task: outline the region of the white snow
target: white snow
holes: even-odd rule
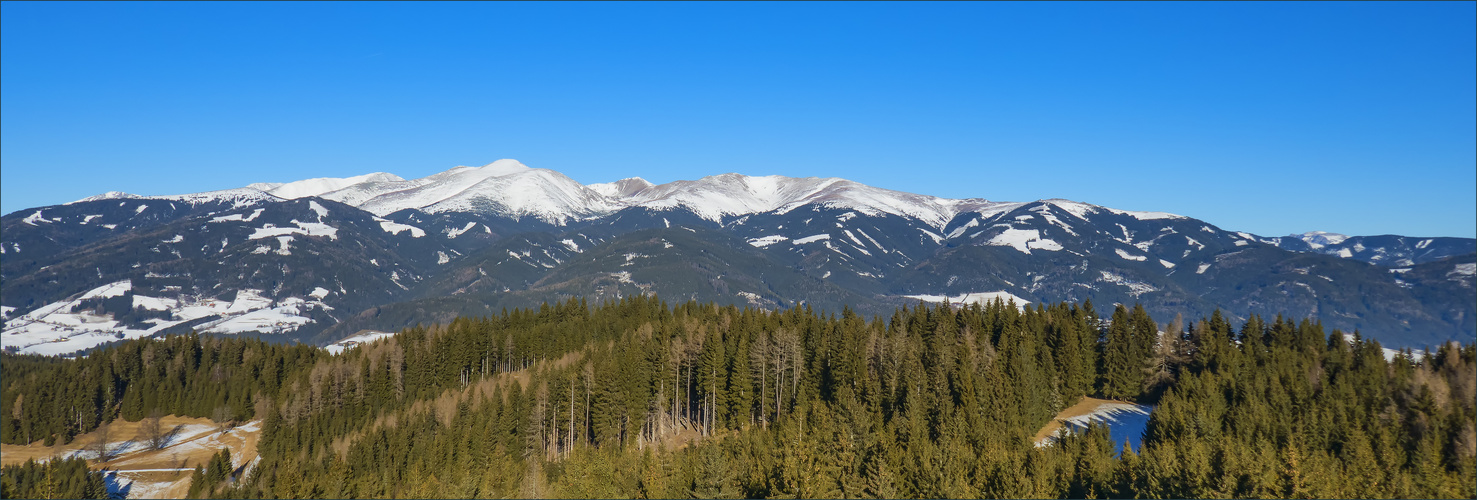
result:
[[[1159,259],[1159,262],[1166,268],[1174,268],[1175,264],[1166,260],[1163,259]]]
[[[86,225],[94,219],[102,217],[99,213],[98,215],[85,215],[83,220],[80,224]]]
[[[1041,216],[1051,224],[1058,226],[1068,233],[1073,236],[1079,236],[1070,225],[1065,223],[1057,217],[1050,211],[1050,207],[1055,204],[1042,204],[1029,210]]]
[[[1188,218],[1183,216],[1169,213],[1160,212],[1130,211],[1101,207],[1113,213],[1123,215],[1128,215],[1137,219],[1142,220],[1173,219],[1183,219]]]
[[[364,330],[354,335],[328,345],[322,348],[333,356],[341,353],[348,349],[361,345],[369,344],[384,338],[393,337],[394,333],[383,332],[368,330]]]
[[[1243,240],[1238,240],[1234,242],[1235,247],[1236,246],[1246,246],[1250,244],[1247,241]]]
[[[314,320],[302,315],[315,306],[326,310],[331,308],[319,302],[309,302],[297,297],[290,297],[277,302],[275,306],[252,309],[239,315],[207,323],[196,328],[203,333],[233,334],[249,332],[276,333],[285,333],[293,331]],[[242,308],[247,307],[238,293],[238,300],[233,302],[229,310],[239,310],[238,306]],[[246,299],[261,299],[260,295]]]
[[[63,355],[121,339],[130,339],[146,337],[183,322],[211,316],[222,316],[217,321],[198,326],[196,330],[226,333],[250,331],[252,326],[261,327],[261,331],[290,331],[312,320],[300,315],[312,308],[329,308],[320,302],[308,302],[298,298],[289,298],[280,302],[276,308],[266,309],[274,304],[258,290],[246,289],[238,291],[236,300],[228,303],[217,299],[186,295],[174,298],[133,295],[133,306],[153,310],[168,310],[173,316],[172,320],[151,319],[144,322],[153,325],[143,329],[123,327],[109,315],[98,315],[88,310],[72,311],[83,299],[120,296],[133,289],[130,280],[123,280],[98,287],[68,299],[49,304],[17,318],[9,318],[0,337],[0,345],[16,347],[23,354]]]
[[[337,239],[337,228],[322,223],[300,222],[295,219],[290,221],[298,227],[277,227],[273,224],[268,223],[253,232],[247,239],[257,239],[295,234],[300,234],[310,236],[325,236],[331,239]]]
[[[1312,231],[1297,235],[1291,235],[1305,241],[1313,250],[1317,250],[1329,245],[1336,245],[1341,243],[1349,238],[1348,236],[1341,234],[1318,231]]]
[[[148,207],[149,206],[145,204],[141,204],[136,210],[136,214],[140,214],[145,211]]]
[[[1128,279],[1120,275],[1106,271],[1100,271],[1101,277],[1097,281],[1115,284],[1129,288],[1129,294],[1136,298],[1143,294],[1157,291],[1158,289],[1148,284]]]
[[[564,239],[559,241],[572,251],[576,252],[580,252],[579,246],[574,240],[570,239]]]
[[[257,207],[249,217],[245,217],[241,214],[233,214],[225,216],[213,217],[209,222],[216,223],[230,221],[252,221],[262,214],[265,209]]]
[[[805,237],[793,240],[791,244],[797,245],[801,245],[823,240],[829,240],[832,235],[823,233],[824,234],[819,234]]]
[[[750,245],[759,248],[763,248],[773,244],[788,240],[788,237],[777,235],[772,235],[756,238],[751,238],[747,240]],[[830,235],[822,235],[828,237]]]
[[[985,243],[992,246],[1009,246],[1029,255],[1031,249],[1036,249],[1050,251],[1060,251],[1063,247],[1053,240],[1041,238],[1039,230],[1024,230],[1011,228],[1003,231]]]
[[[133,295],[133,307],[137,309],[141,307],[148,310],[161,311],[165,311],[175,309],[179,307],[179,301],[174,299],[166,298],[160,298],[137,295]]]
[[[105,193],[66,203],[64,204],[68,205],[85,202],[112,199],[133,199],[140,198],[139,196],[124,192],[118,191],[110,191]]]
[[[971,219],[965,224],[949,232],[946,238],[951,239],[955,238],[961,235],[970,228],[979,226],[979,219]]]
[[[1349,248],[1342,248],[1336,253],[1339,257],[1346,258],[1351,258],[1353,254]]]
[[[387,182],[404,181],[400,177],[386,173],[372,173],[364,175],[345,178],[319,178],[302,180],[279,185],[267,184],[259,184],[251,186],[285,199],[294,199],[313,196],[318,196],[360,184],[372,182]]]
[[[309,293],[310,297],[321,300],[329,295],[331,291],[321,287],[315,287],[313,291]]]
[[[857,228],[857,232],[867,239],[877,248],[887,250],[881,245],[874,239],[863,230],[861,228]]]
[[[35,226],[39,223],[49,223],[51,222],[43,217],[43,211],[39,210],[38,211],[30,215],[23,219],[24,223]]]
[[[930,302],[946,302],[955,307],[962,307],[972,304],[979,304],[983,306],[987,306],[998,300],[1008,304],[1013,300],[1018,309],[1022,309],[1031,302],[1004,291],[995,291],[993,292],[979,292],[967,293],[954,296],[919,294],[920,295],[907,295],[903,297]]]
[[[132,290],[132,285],[131,280],[123,280],[95,288],[83,294],[79,299],[82,300],[97,298],[107,298],[121,296]]]
[[[320,221],[321,223],[322,218],[327,216],[329,212],[326,208],[319,204],[315,201],[309,199],[309,208],[318,215]]]
[[[174,235],[172,239],[166,240],[162,240],[161,243],[180,243],[184,239],[182,235]]]
[[[453,239],[462,234],[474,228],[477,224],[476,222],[468,222],[465,226],[459,229],[453,228],[447,228],[446,233],[448,239]]]
[[[445,264],[450,262],[450,257],[443,251],[436,251],[437,257],[437,264]]]
[[[399,223],[376,217],[375,219],[380,225],[382,229],[386,232],[396,235],[403,231],[410,231],[410,235],[414,238],[419,238],[425,236],[426,232],[422,228]]]
[[[1139,261],[1144,261],[1148,258],[1144,256],[1135,255],[1131,254],[1124,250],[1119,248],[1115,248],[1115,253],[1121,258],[1126,260]]]
[[[1461,264],[1456,264],[1453,270],[1447,274],[1456,274],[1470,276],[1477,275],[1477,263],[1463,263]]]
[[[1211,263],[1204,263],[1197,266],[1196,274],[1202,274],[1211,267]]]

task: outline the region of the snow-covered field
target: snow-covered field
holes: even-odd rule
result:
[[[24,354],[66,355],[112,341],[148,337],[170,327],[194,320],[215,316],[220,318],[195,327],[198,331],[227,334],[249,332],[278,333],[290,332],[312,321],[305,313],[314,308],[332,309],[320,301],[291,297],[278,301],[263,296],[262,291],[251,289],[239,290],[234,301],[185,296],[170,298],[133,295],[133,304],[147,309],[171,311],[173,320],[157,319],[144,320],[152,326],[145,328],[132,328],[122,325],[109,314],[98,314],[89,310],[74,310],[83,300],[121,296],[133,289],[131,280],[123,280],[98,287],[68,299],[52,303],[20,316],[7,319],[4,329],[0,334],[0,345]]]
[[[908,295],[904,297],[930,302],[946,302],[955,307],[962,307],[976,303],[986,307],[997,299],[1007,303],[1013,300],[1018,308],[1023,308],[1031,302],[1007,292],[1001,291],[993,292],[974,292],[951,297],[942,295]]]
[[[336,355],[359,345],[372,343],[381,339],[393,336],[393,333],[366,330],[354,335],[328,345],[322,348],[330,354]]]

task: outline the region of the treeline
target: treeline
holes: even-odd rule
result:
[[[254,418],[257,404],[280,393],[283,383],[328,356],[316,347],[275,344],[251,339],[226,339],[187,335],[127,342],[95,351],[85,358],[63,359],[33,355],[0,354],[0,369],[5,374],[0,389],[0,443],[25,444],[40,441],[48,447],[57,442],[70,443],[74,438],[118,417],[136,422],[156,410],[164,414],[242,421]]]
[[[91,471],[84,459],[67,458],[52,460],[40,463],[30,460],[23,464],[0,467],[0,498],[26,498],[45,499],[58,498],[101,499],[108,498],[108,492],[101,473]]]
[[[132,342],[77,360],[58,361],[6,355],[3,436],[12,443],[23,429],[62,436],[68,424],[18,425],[26,401],[48,401],[46,394],[86,394],[61,376],[102,371],[155,346],[155,370],[120,370],[114,398],[73,399],[100,418],[141,416],[153,408],[231,408],[237,418],[263,418],[259,462],[250,475],[228,485],[197,488],[197,494],[227,497],[1048,497],[1473,497],[1477,368],[1474,347],[1447,345],[1418,362],[1405,355],[1387,363],[1379,343],[1324,330],[1316,322],[1253,318],[1237,330],[1218,313],[1198,322],[1158,324],[1141,309],[1118,306],[1104,322],[1089,304],[904,307],[888,318],[820,315],[804,307],[771,312],[689,303],[672,307],[654,298],[635,297],[593,308],[576,301],[403,331],[394,338],[329,357],[307,348],[194,337]],[[1056,413],[1085,395],[1158,404],[1139,451],[1117,449],[1101,427],[1037,448],[1030,437]],[[201,388],[205,401],[129,395],[139,388],[177,387]],[[219,373],[214,389],[191,384]]]

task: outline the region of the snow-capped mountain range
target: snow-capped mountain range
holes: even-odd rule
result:
[[[1162,322],[1179,313],[1194,319],[1220,307],[1233,318],[1281,313],[1376,337],[1395,345],[1424,345],[1451,338],[1471,340],[1474,331],[1473,268],[1477,247],[1473,239],[1338,235],[1318,232],[1272,238],[1224,230],[1202,220],[1160,212],[1133,212],[1060,199],[1018,202],[942,198],[883,189],[843,179],[727,174],[655,185],[637,177],[586,186],[553,171],[503,159],[481,167],[459,167],[410,181],[388,173],[251,185],[238,189],[169,196],[138,196],[114,191],[63,205],[17,211],[4,217],[0,251],[5,329],[0,344],[21,352],[64,354],[114,340],[193,329],[212,334],[254,333],[325,344],[364,330],[392,331],[403,326],[576,297],[600,301],[638,294],[770,308],[798,305],[879,314],[920,300],[959,303],[1012,297],[1018,304],[1090,299],[1099,304],[1142,302]]]
[[[876,188],[840,178],[796,178],[780,176],[747,176],[733,173],[655,185],[636,176],[615,182],[584,185],[556,171],[530,167],[508,158],[479,167],[460,167],[410,181],[388,173],[376,173],[346,178],[316,178],[287,183],[256,183],[240,189],[186,195],[142,197],[116,191],[78,201],[120,198],[188,201],[202,196],[234,199],[292,199],[316,197],[344,203],[381,216],[408,209],[429,213],[458,212],[490,213],[517,218],[531,217],[556,225],[597,218],[631,207],[657,209],[684,208],[707,220],[721,222],[723,218],[769,212],[783,213],[810,204],[855,210],[864,215],[890,214],[912,218],[939,229],[958,213],[1008,205],[979,199],[956,200]],[[1151,214],[1155,217],[1179,217],[1167,214]]]

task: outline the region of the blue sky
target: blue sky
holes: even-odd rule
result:
[[[913,193],[1010,201],[1065,198],[1124,209],[1178,212],[1230,229],[1274,236],[1304,231],[1473,237],[1477,230],[1477,3],[534,3],[6,3],[0,7],[0,206],[4,214],[114,190],[143,194],[172,194],[383,171],[409,178],[510,157],[593,184],[637,175],[657,183],[723,173],[835,176]]]

